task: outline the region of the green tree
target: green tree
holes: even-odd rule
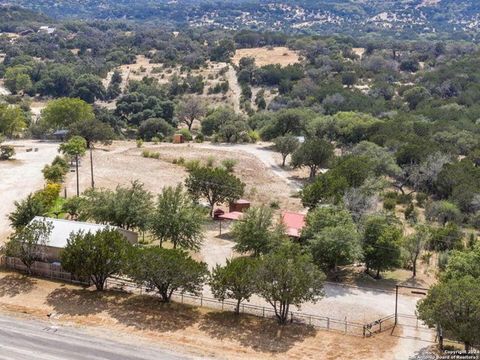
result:
[[[473,249],[461,251],[456,250],[451,253],[446,270],[442,275],[442,279],[446,279],[459,278],[463,276],[468,275],[480,280],[480,243],[478,243]]]
[[[215,204],[219,205],[226,202],[232,202],[238,200],[244,193],[245,184],[239,179],[223,168],[197,167],[191,171],[189,176],[186,180],[186,187],[188,191],[193,197],[194,199],[205,198],[211,206],[210,214],[212,217]]]
[[[456,205],[447,201],[440,201],[431,203],[426,207],[425,215],[428,220],[432,221],[436,221],[444,226],[449,222],[456,223],[460,222],[462,214]]]
[[[231,233],[236,242],[235,250],[242,253],[247,253],[251,252],[253,256],[257,256],[268,253],[272,248],[277,240],[282,237],[284,230],[281,226],[275,226],[273,222],[273,210],[265,206],[247,209],[242,219],[234,224]]]
[[[417,310],[420,318],[424,321],[431,327],[435,327],[439,326],[447,337],[464,342],[466,351],[470,351],[470,346],[480,344],[480,282],[477,278],[467,275],[458,278],[456,277],[446,280],[441,281],[430,289],[427,296],[417,304]]]
[[[79,136],[73,136],[69,141],[60,145],[59,151],[68,156],[75,159],[76,175],[77,195],[78,197],[80,193],[79,186],[79,169],[78,171],[79,163],[79,158],[85,155],[86,149],[87,144],[85,139]]]
[[[224,266],[217,265],[212,271],[210,278],[209,284],[214,297],[222,301],[226,299],[232,299],[236,300],[235,314],[239,314],[242,301],[248,301],[255,292],[256,290],[256,279],[258,264],[258,260],[248,257],[240,257],[230,260],[227,259],[226,265]]]
[[[77,219],[81,216],[82,211],[85,207],[85,199],[82,197],[75,196],[67,199],[65,201],[62,205],[62,209],[61,207],[62,212],[69,214],[72,219]]]
[[[405,237],[402,242],[403,249],[404,249],[407,255],[407,258],[412,268],[413,276],[415,278],[417,271],[417,264],[418,258],[429,242],[431,234],[428,228],[424,225],[418,225],[415,230],[415,233]]]
[[[45,220],[34,220],[24,227],[16,231],[11,237],[6,246],[6,252],[7,256],[15,257],[21,260],[22,262],[27,268],[28,273],[31,274],[31,268],[36,261],[41,261],[45,259],[45,252],[53,226],[52,223]]]
[[[43,202],[39,198],[39,197],[32,193],[27,196],[24,200],[14,202],[15,208],[13,212],[8,215],[8,218],[12,227],[17,230],[17,231],[26,226],[37,216],[43,216],[48,210]]]
[[[141,231],[147,230],[150,217],[153,207],[152,197],[151,193],[144,189],[144,185],[138,181],[133,181],[130,187],[117,186],[116,191],[104,190],[89,190],[84,193],[87,205],[85,211],[85,216],[98,222],[113,225],[128,230],[132,230],[137,229]]]
[[[196,96],[190,96],[183,99],[178,105],[176,109],[178,121],[187,125],[189,131],[191,131],[192,126],[195,120],[200,121],[202,120],[206,113],[206,107],[203,101],[200,97]]]
[[[191,250],[199,250],[203,239],[203,231],[202,227],[204,219],[204,214],[202,209],[194,203],[188,193],[184,192],[182,186],[178,185],[176,188],[168,187],[164,188],[158,197],[155,209],[150,220],[150,229],[152,233],[160,242],[160,248],[163,242],[168,240],[172,243],[174,248],[180,247]]]
[[[29,73],[29,68],[22,65],[12,67],[6,69],[5,76],[5,85],[8,90],[10,90],[14,95],[22,91],[26,91],[30,90],[32,86],[32,82]]]
[[[348,265],[361,258],[361,250],[360,237],[355,227],[338,227],[329,227],[324,229],[313,237],[309,242],[309,244],[312,254],[314,260],[317,265],[326,271],[336,271],[338,266]]]
[[[95,233],[90,232],[86,233],[80,232],[76,233],[72,233],[67,241],[67,245],[62,252],[61,257],[62,267],[67,271],[80,277],[87,277],[93,282],[97,290],[102,291],[105,285],[105,281],[114,274],[119,274],[125,269],[125,265],[129,255],[131,246],[125,237],[115,229],[106,229]]]
[[[402,233],[398,226],[392,223],[390,219],[380,215],[373,215],[366,220],[364,233],[363,250],[367,273],[371,269],[376,270],[376,278],[380,278],[380,272],[399,266],[401,253],[400,244],[402,237]]]
[[[3,161],[12,159],[15,154],[15,149],[13,146],[9,145],[0,145],[0,161]]]
[[[12,106],[8,104],[0,104],[0,137],[2,133],[3,134],[8,137],[12,137],[16,134],[22,131],[26,126],[27,120],[25,114],[20,107],[16,106]]]
[[[133,280],[142,285],[147,285],[149,288],[156,289],[164,302],[170,302],[172,295],[176,291],[187,292],[198,295],[202,292],[204,282],[208,273],[207,267],[206,263],[194,261],[185,251],[178,249],[167,249],[153,246],[149,247],[135,249],[128,268],[128,273]]]
[[[279,137],[274,140],[275,148],[275,150],[281,154],[282,156],[282,167],[284,167],[285,166],[286,158],[290,155],[294,153],[300,145],[298,140],[295,136],[288,135],[286,136]]]
[[[329,166],[334,156],[334,147],[327,141],[320,139],[308,139],[293,153],[291,162],[292,166],[296,168],[305,166],[310,168],[310,179],[314,179],[318,170]]]
[[[67,128],[72,124],[81,121],[93,120],[95,117],[92,106],[80,99],[66,98],[62,98],[50,101],[42,112],[42,119],[50,126],[55,129]]]
[[[90,74],[83,74],[76,80],[74,86],[73,90],[72,97],[77,97],[90,104],[94,103],[96,99],[103,100],[106,95],[105,89],[102,83],[102,80],[97,76]]]
[[[405,91],[403,95],[409,106],[411,110],[415,110],[420,103],[424,101],[429,99],[431,96],[430,92],[426,89],[425,88],[420,86],[417,86]]]
[[[325,276],[313,263],[311,256],[307,253],[303,253],[300,245],[286,241],[263,258],[259,266],[258,273],[256,280],[257,286],[257,293],[262,297],[273,307],[276,317],[280,324],[286,324],[291,306],[293,305],[299,307],[304,302],[310,301],[315,302],[323,295],[323,284]]]
[[[43,168],[42,172],[46,181],[50,183],[62,183],[64,180],[66,173],[64,169],[59,165],[47,165]]]
[[[95,119],[88,119],[86,120],[80,120],[74,123],[69,126],[69,137],[73,137],[78,136],[84,138],[86,142],[86,146],[89,150],[90,154],[91,170],[91,185],[93,189],[95,186],[94,176],[93,153],[94,143],[100,142],[106,145],[111,143],[115,136],[114,132],[110,125],[104,123],[99,120]]]
[[[157,118],[151,118],[141,122],[138,131],[139,136],[146,141],[150,141],[156,137],[162,139],[169,136],[173,135],[175,131],[175,128],[163,119]]]

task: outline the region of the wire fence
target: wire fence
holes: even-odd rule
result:
[[[289,322],[309,325],[321,329],[357,336],[365,336],[365,325],[360,323],[353,322],[346,319],[340,319],[303,313],[294,311],[289,312]],[[237,303],[233,301],[221,301],[217,299],[201,295],[201,296],[178,292],[172,293],[172,301],[194,306],[206,307],[217,310],[228,311],[235,311]],[[147,294],[157,296],[155,290],[137,284],[127,279],[115,277],[107,279],[106,288],[113,290],[123,291],[140,294]],[[248,314],[260,317],[269,318],[276,318],[275,312],[272,308],[242,303],[240,306],[240,313]]]
[[[317,328],[355,336],[369,337],[391,329],[398,325],[431,331],[416,315],[398,314],[396,323],[394,314],[387,316],[366,324],[350,321],[346,318],[341,319],[304,313],[296,311],[289,311],[289,322],[313,326]],[[234,312],[238,304],[234,301],[223,301],[203,295],[198,296],[191,294],[179,292],[175,292],[171,295],[173,301],[187,305],[211,308],[217,310]],[[41,262],[35,262],[32,266],[29,274],[70,283],[88,286],[91,285],[89,279],[81,279],[63,270],[60,264],[56,264]],[[158,296],[156,291],[145,286],[139,285],[129,279],[117,277],[112,277],[106,280],[105,289],[120,291],[143,295]],[[275,311],[270,307],[241,303],[239,309],[240,313],[266,318],[276,318]],[[27,267],[17,258],[4,256],[0,256],[0,266],[10,269],[28,273]]]
[[[76,276],[66,271],[62,268],[60,264],[56,264],[43,262],[34,262],[29,272],[27,267],[22,263],[20,259],[14,257],[0,256],[0,266],[10,269],[50,279],[58,280],[69,283],[82,285],[89,286],[90,282],[89,279],[83,279]]]

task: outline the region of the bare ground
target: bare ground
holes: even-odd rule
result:
[[[77,287],[35,278],[28,278],[16,273],[1,271],[0,276],[0,311],[22,313],[28,317],[45,318],[49,313],[53,323],[57,323],[99,329],[118,337],[133,336],[160,343],[172,349],[178,349],[194,356],[229,359],[393,359],[392,350],[400,339],[387,333],[367,339],[317,330],[311,327],[298,325],[278,326],[274,321],[248,316],[235,317],[231,314],[177,304],[161,304],[156,297],[130,295],[121,293],[107,292],[101,294]]]
[[[294,51],[285,47],[276,47],[272,48],[264,47],[258,48],[238,49],[235,54],[232,60],[234,64],[238,65],[241,58],[246,57],[251,57],[255,58],[255,62],[257,66],[261,67],[262,66],[276,64],[283,66],[294,64],[299,62],[299,55]]]
[[[0,204],[0,245],[5,241],[10,231],[7,217],[9,213],[15,209],[14,202],[21,200],[31,193],[41,189],[44,183],[43,176],[41,171],[45,165],[51,162],[57,154],[58,143],[49,143],[27,140],[19,141],[7,142],[15,147],[16,153],[14,160],[0,162],[0,193],[2,197]],[[38,152],[25,152],[31,148],[38,148]]]
[[[113,145],[94,151],[94,170],[96,187],[113,189],[118,185],[128,185],[131,181],[138,180],[145,184],[146,189],[155,194],[159,193],[164,186],[174,186],[183,182],[188,175],[183,166],[171,163],[181,158],[185,160],[199,160],[205,163],[209,159],[214,159],[216,165],[221,165],[222,160],[231,159],[236,159],[235,173],[246,185],[245,198],[250,199],[255,205],[264,204],[268,205],[273,201],[278,201],[282,209],[295,211],[303,209],[299,199],[290,197],[294,192],[285,180],[270,171],[267,165],[252,154],[242,151],[238,148],[234,151],[224,151],[218,148],[205,148],[200,144],[161,144],[157,145],[147,144],[142,148],[137,148],[135,142],[114,142]],[[80,170],[80,191],[82,192],[90,187],[90,164],[89,157],[85,155]],[[75,173],[71,173],[67,178],[66,184],[69,195],[74,194],[76,185]],[[160,153],[160,160],[143,158],[141,154],[143,150],[148,150]]]

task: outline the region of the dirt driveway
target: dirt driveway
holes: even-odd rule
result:
[[[23,141],[14,141],[5,143],[15,146],[16,153],[15,160],[0,162],[0,193],[2,198],[0,202],[0,245],[4,242],[10,231],[7,215],[14,210],[14,202],[25,198],[28,194],[41,189],[44,183],[43,176],[41,171],[45,165],[51,162],[57,154],[58,144],[27,140]],[[38,148],[38,152],[25,152],[30,148]]]

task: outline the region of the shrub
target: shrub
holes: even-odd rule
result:
[[[384,194],[384,199],[393,199],[397,200],[398,196],[398,193],[394,191],[391,191]]]
[[[185,162],[184,161],[184,165],[187,170],[188,171],[190,172],[200,167],[200,161],[198,160],[190,160]]]
[[[234,170],[235,165],[236,167],[237,161],[238,160],[233,159],[226,159],[222,161],[222,166],[230,173],[232,173]]]
[[[48,183],[62,183],[66,174],[64,170],[61,166],[57,164],[58,165],[46,165],[42,171],[43,174],[45,179]]]
[[[156,136],[152,138],[152,142],[156,145],[157,145],[163,140],[158,136]]]
[[[412,195],[410,194],[399,194],[397,198],[397,203],[400,204],[408,204],[412,202]]]
[[[13,146],[7,145],[4,145],[0,146],[0,161],[3,160],[8,160],[12,158],[15,154],[15,150]]]
[[[58,184],[51,183],[46,185],[44,189],[39,191],[35,194],[35,197],[42,203],[44,207],[48,209],[52,207],[55,203],[57,199],[59,196],[61,188],[61,186],[62,185]]]
[[[195,138],[195,142],[200,143],[204,142],[205,138],[203,134],[202,133],[198,133],[200,134],[197,134]]]
[[[137,148],[142,148],[143,144],[143,140],[139,139],[137,139],[136,144]]]
[[[213,167],[215,163],[216,159],[214,158],[216,157],[210,156],[206,159],[206,166],[209,167]]]
[[[54,160],[52,162],[52,166],[60,166],[64,171],[66,173],[68,172],[70,167],[67,161],[64,157],[60,156],[56,156]]]
[[[190,141],[192,140],[192,136],[190,131],[186,128],[182,128],[177,132],[183,136],[185,141]]]
[[[159,159],[160,155],[160,153],[158,152],[152,152],[147,150],[143,150],[145,151],[142,151],[142,156],[146,158]]]
[[[255,130],[250,130],[248,133],[249,138],[252,143],[255,143],[259,141],[261,137],[259,132]]]
[[[410,221],[412,222],[416,222],[418,217],[418,214],[413,203],[409,203],[404,212],[405,219]]]
[[[426,202],[428,199],[428,195],[420,192],[416,194],[417,205],[423,208],[425,206]]]
[[[395,199],[390,198],[386,198],[384,199],[383,208],[386,210],[390,211],[394,211],[396,206],[397,200]]]
[[[272,200],[269,205],[271,209],[277,210],[280,209],[280,204],[278,200]]]

